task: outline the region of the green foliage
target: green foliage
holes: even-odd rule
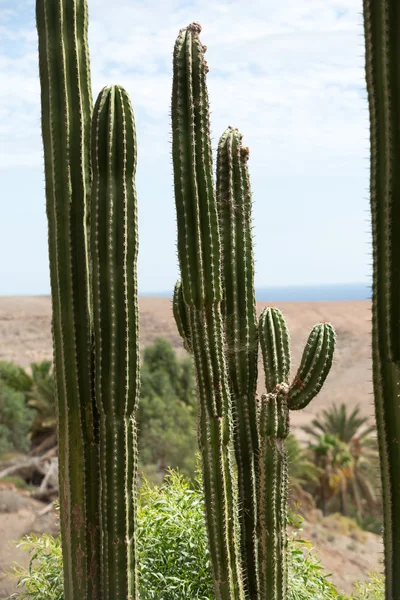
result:
[[[24,591],[17,592],[11,596],[8,600],[16,598],[23,600],[64,600],[63,583],[62,552],[60,536],[55,538],[51,535],[43,534],[39,537],[33,534],[26,536],[18,543],[18,547],[22,548],[30,553],[30,561],[27,569],[15,566],[12,570],[12,576],[18,579],[17,587],[25,587]]]
[[[40,444],[44,438],[55,433],[56,429],[56,418],[54,376],[52,372],[52,362],[47,360],[30,364],[32,375],[30,375],[20,366],[8,361],[0,361],[0,382],[4,383],[9,389],[20,394],[20,398],[25,406],[34,410],[25,410],[30,420],[29,434],[31,448],[34,448]],[[20,450],[28,451],[28,442]]]
[[[193,477],[195,469],[195,454],[197,450],[196,421],[197,412],[193,366],[191,359],[179,360],[170,342],[160,338],[151,345],[145,348],[141,373],[141,395],[138,411],[138,421],[139,433],[138,438],[140,463],[152,481],[156,481],[156,476],[151,476],[151,471],[164,474],[169,466],[177,468],[186,476]]]
[[[321,476],[327,480],[326,473],[329,469],[332,482],[333,470],[336,470],[336,483],[333,487],[331,496],[341,494],[341,511],[353,515],[361,524],[366,517],[373,517],[374,523],[379,523],[382,517],[378,491],[380,486],[378,466],[378,450],[376,437],[373,435],[376,429],[375,424],[367,426],[369,418],[360,416],[358,406],[349,414],[346,407],[343,403],[339,408],[335,404],[325,410],[313,420],[311,424],[302,429],[312,437],[314,443],[310,443],[310,448],[315,454],[316,463],[326,472]],[[330,444],[330,452],[327,451]],[[347,459],[343,462],[345,455]]]
[[[310,435],[317,438],[323,433],[329,433],[337,436],[342,441],[350,445],[353,445],[369,438],[371,434],[376,431],[376,424],[365,427],[370,418],[360,416],[360,409],[357,405],[349,415],[346,406],[343,402],[339,407],[335,404],[324,410],[310,424],[301,428]]]
[[[384,577],[380,574],[376,573],[372,573],[369,580],[365,582],[355,584],[355,590],[352,596],[353,600],[384,600]]]
[[[152,488],[146,481],[139,493],[138,526],[140,600],[215,600],[211,576],[207,537],[204,519],[204,503],[199,476],[192,487],[179,473],[171,471],[162,486]],[[369,582],[356,585],[356,592],[350,597],[341,595],[325,573],[309,542],[300,539],[297,531],[289,540],[289,587],[288,600],[383,600],[383,578],[374,574]],[[38,537],[30,535],[18,544],[32,554],[28,569],[17,567],[13,569],[13,574],[18,580],[18,587],[25,587],[25,591],[17,592],[7,600],[63,600],[62,557],[60,539],[45,535]],[[301,519],[297,519],[297,525],[301,524]]]
[[[139,493],[139,579],[142,585],[141,596],[142,600],[155,600],[206,599],[213,598],[213,589],[210,571],[210,565],[207,539],[204,521],[202,495],[200,491],[200,483],[197,479],[194,489],[178,472],[169,472],[165,483],[160,487],[150,487],[146,481]]]
[[[10,388],[0,379],[0,454],[13,451],[22,452],[26,452],[29,448],[28,433],[32,422],[33,412],[26,404],[23,392]]]

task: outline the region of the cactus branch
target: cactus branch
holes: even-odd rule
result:
[[[320,323],[314,327],[310,333],[302,358],[301,363],[294,380],[289,390],[288,401],[290,410],[299,410],[306,407],[310,402],[318,393],[324,383],[332,365],[336,339],[333,327],[328,323]]]

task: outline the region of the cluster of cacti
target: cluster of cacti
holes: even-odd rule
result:
[[[93,111],[87,38],[88,16],[86,0],[36,0],[36,12],[38,33],[44,155],[53,320],[52,326],[58,418],[61,524],[65,589],[64,600],[92,599],[117,600],[137,598],[135,525],[136,469],[137,459],[135,413],[139,392],[138,317],[136,270],[137,256],[137,207],[135,187],[136,143],[133,111],[127,93],[119,86],[105,87],[100,94]]]
[[[400,379],[400,174],[397,160],[400,159],[400,38],[399,34],[400,14],[400,3],[396,0],[363,0],[363,6],[366,58],[366,79],[369,104],[371,157],[370,170],[370,195],[372,231],[373,264],[372,311],[372,350],[374,395],[381,470],[384,526],[383,530],[386,600],[400,599],[400,405],[399,401]]]
[[[139,353],[136,267],[138,246],[137,205],[135,188],[136,142],[133,111],[127,93],[119,86],[104,87],[92,108],[89,53],[87,41],[88,15],[86,0],[36,0],[39,57],[53,320],[52,324],[58,417],[61,521],[65,590],[64,599],[117,600],[138,598],[136,542],[136,479],[137,459],[135,414],[139,396]],[[173,155],[181,282],[175,286],[173,312],[186,349],[194,355],[199,400],[198,435],[202,459],[206,517],[215,590],[218,600],[284,600],[287,586],[286,561],[287,460],[284,442],[289,426],[289,411],[305,407],[319,390],[329,372],[334,349],[334,332],[329,324],[319,324],[312,330],[295,381],[289,386],[290,354],[288,330],[280,310],[266,307],[258,322],[256,312],[251,222],[251,193],[247,164],[248,152],[237,129],[227,128],[218,146],[217,185],[214,189],[204,48],[199,41],[200,25],[194,24],[180,31],[175,47],[172,103]],[[257,400],[258,346],[262,348],[267,394]]]
[[[173,65],[172,118],[174,178],[178,234],[178,253],[182,280],[176,284],[173,303],[174,316],[185,347],[194,357],[199,403],[198,437],[202,460],[206,516],[215,591],[218,600],[283,600],[287,595],[286,537],[288,470],[284,441],[289,430],[289,411],[304,408],[319,391],[330,369],[334,352],[335,336],[332,327],[325,322],[315,326],[310,334],[294,383],[289,385],[290,355],[288,331],[282,314],[275,308],[265,308],[257,324],[251,222],[251,194],[247,163],[249,150],[242,146],[242,135],[230,126],[223,134],[218,145],[216,190],[214,185],[206,76],[208,69],[204,56],[206,48],[199,41],[200,25],[194,23],[180,31],[175,45]],[[256,392],[259,343],[262,350],[267,393],[258,401]]]

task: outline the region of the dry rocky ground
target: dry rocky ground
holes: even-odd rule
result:
[[[291,413],[292,430],[300,437],[304,436],[299,427],[307,423],[324,407],[345,402],[349,409],[359,404],[362,413],[372,418],[373,410],[371,375],[370,326],[370,303],[367,301],[278,303],[287,320],[292,340],[293,370],[297,367],[309,331],[314,324],[320,321],[331,321],[337,333],[337,348],[335,360],[331,373],[322,392],[305,410]],[[11,360],[28,368],[30,363],[52,358],[51,323],[51,297],[37,297],[0,297],[0,360]],[[383,546],[378,536],[368,533],[362,541],[343,535],[321,522],[305,523],[303,537],[310,539],[318,549],[324,566],[333,575],[332,579],[345,591],[349,592],[355,580],[366,578],[371,570],[378,568]],[[0,496],[0,573],[15,560],[27,563],[27,558],[24,552],[13,548],[6,542],[33,528],[44,531],[52,525],[51,516],[38,521],[35,516],[44,505],[25,497],[19,504],[17,499],[12,512],[2,510],[2,501]],[[158,297],[141,297],[139,301],[140,312],[141,346],[145,347],[159,337],[168,338],[181,356],[185,354],[172,316],[171,299]],[[10,583],[0,575],[0,600],[10,593]],[[260,367],[259,392],[263,391],[262,371]],[[265,303],[257,303],[260,311]]]

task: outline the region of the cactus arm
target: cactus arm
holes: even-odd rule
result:
[[[365,67],[370,119],[370,197],[373,257],[372,315],[372,348],[374,399],[379,448],[382,488],[384,525],[383,529],[386,600],[400,597],[400,487],[398,481],[400,470],[400,406],[398,400],[398,391],[400,383],[400,337],[399,332],[400,310],[400,250],[399,177],[398,166],[400,146],[399,127],[400,112],[399,79],[400,66],[399,53],[399,40],[400,7],[396,0],[363,0],[363,6],[366,59]]]
[[[92,107],[89,54],[87,40],[87,4],[85,0],[36,0],[36,20],[38,34],[42,116],[42,133],[44,152],[51,290],[52,296],[52,327],[58,420],[59,468],[61,511],[61,525],[65,594],[65,600],[98,597],[99,572],[97,568],[99,555],[98,474],[97,444],[94,435],[92,407],[93,401],[90,377],[92,360],[88,282],[87,238],[85,224],[87,217],[87,202],[90,191],[90,123]]]
[[[284,383],[288,383],[290,372],[290,337],[286,322],[280,310],[273,307],[265,307],[261,313],[259,319],[259,336],[263,359],[265,382],[267,393],[273,392],[278,384]]]
[[[212,169],[212,152],[209,131],[209,112],[206,79],[207,65],[204,57],[205,47],[200,44],[199,35],[201,28],[199,24],[194,23],[180,31],[174,50],[174,69],[172,99],[172,123],[173,137],[172,141],[174,164],[174,183],[178,228],[178,253],[185,301],[200,308],[206,299],[217,302],[221,300],[220,261],[221,263]],[[210,236],[206,240],[205,232]]]
[[[135,493],[137,452],[135,414],[138,401],[139,381],[137,275],[138,236],[137,231],[137,205],[135,185],[136,157],[136,137],[133,111],[127,93],[120,86],[107,86],[101,91],[95,104],[92,125],[92,166],[93,176],[91,204],[91,243],[93,270],[93,303],[95,354],[96,400],[100,415],[101,467],[102,582],[103,598],[121,600],[138,598],[136,567]]]
[[[174,287],[173,302],[173,314],[177,327],[178,331],[182,338],[184,346],[188,353],[192,354],[193,350],[190,338],[190,327],[186,307],[183,296],[182,284],[179,280]]]
[[[289,390],[288,396],[289,408],[292,410],[299,410],[306,407],[314,397],[318,394],[324,383],[332,365],[336,339],[333,327],[328,323],[320,323],[314,327],[310,333],[302,358],[301,363],[294,380]]]
[[[249,152],[242,144],[242,136],[236,128],[228,127],[220,138],[217,156],[217,182],[216,186],[219,220],[221,235],[223,301],[221,305],[224,320],[225,348],[234,420],[234,440],[238,477],[241,535],[242,565],[247,594],[249,598],[257,598],[258,592],[255,467],[258,445],[256,394],[257,373],[258,336],[254,282],[254,265],[251,216],[251,191],[247,164]]]
[[[258,468],[258,499],[257,503],[258,517],[258,527],[260,598],[271,600],[285,600],[287,596],[287,535],[286,531],[287,511],[288,463],[284,441],[288,434],[289,422],[286,392],[276,392],[269,394],[262,394],[260,402],[260,418],[259,422],[260,440]]]
[[[206,81],[207,66],[204,57],[205,48],[199,41],[200,26],[196,22],[179,32],[174,49],[172,103],[172,144],[175,196],[178,230],[178,252],[183,294],[189,320],[199,400],[199,444],[202,456],[203,478],[208,534],[216,600],[240,600],[243,596],[240,563],[237,551],[235,492],[230,461],[231,425],[229,389],[223,351],[223,329],[220,305],[222,293],[221,286],[221,263],[218,218],[213,180],[208,100]]]

